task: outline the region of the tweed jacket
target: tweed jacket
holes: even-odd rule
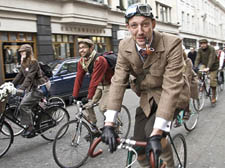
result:
[[[204,51],[202,48],[199,48],[197,56],[195,62],[195,67],[196,67],[200,64],[202,64],[209,68],[209,71],[213,71],[218,70],[219,66],[219,61],[216,55],[216,53],[214,47],[213,47],[209,45],[208,46]]]
[[[151,107],[151,101],[153,98],[158,105],[158,108],[156,112],[156,116],[164,119],[170,122],[173,118],[174,112],[177,106],[179,96],[185,84],[183,76],[184,66],[184,61],[182,47],[182,42],[178,37],[171,35],[154,31],[154,37],[151,46],[155,51],[143,62],[137,52],[136,47],[135,41],[131,38],[125,39],[120,42],[119,46],[119,50],[117,62],[114,75],[112,78],[108,101],[107,105],[109,110],[121,111],[120,110],[125,90],[128,83],[130,74],[135,77],[137,77],[142,74],[144,70],[147,70],[147,73],[145,77],[141,82],[140,89],[141,89],[140,96],[140,104],[146,116],[149,116]]]
[[[37,89],[38,86],[43,84],[47,82],[48,80],[48,79],[44,77],[43,72],[42,72],[38,63],[38,61],[34,60],[33,60],[31,64],[27,67],[25,67],[21,66],[19,73],[16,76],[12,82],[14,85],[15,86],[20,85],[20,87],[19,88],[23,90],[29,91]]]

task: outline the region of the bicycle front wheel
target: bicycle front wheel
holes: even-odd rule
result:
[[[130,113],[126,106],[122,105],[121,110],[118,114],[118,118],[116,124],[116,128],[117,128],[116,130],[120,137],[121,138],[127,138],[128,134],[129,135],[131,124],[131,118]]]
[[[203,109],[205,102],[205,92],[203,88],[201,89],[203,90],[199,89],[199,95],[198,99],[194,99],[193,102],[194,107],[197,111],[201,111]]]
[[[172,139],[172,143],[173,155],[175,167],[180,168],[186,168],[187,156],[187,148],[185,139],[183,135],[179,133],[175,135]]]
[[[199,111],[194,108],[194,106],[193,101],[190,101],[189,105],[189,109],[191,112],[190,111],[190,116],[188,120],[184,122],[184,126],[187,131],[191,131],[194,130],[197,124],[199,117]]]
[[[14,123],[16,122],[12,122],[17,120],[20,124],[21,116],[20,118],[20,113],[18,109],[15,105],[13,105],[6,109],[5,113],[4,111],[6,117],[8,117],[8,118],[5,118],[5,119],[12,129],[13,131],[14,136],[20,135],[23,131],[25,129],[21,126],[19,126],[19,124]],[[4,130],[4,127],[2,131],[6,134],[8,135],[11,133],[7,132],[8,130],[9,129]],[[8,119],[9,117],[10,119]],[[14,121],[11,121],[12,120]]]
[[[8,123],[6,122],[2,122],[4,123],[0,123],[0,145],[1,143],[0,148],[0,157],[1,157],[8,151],[10,147],[13,142],[14,136],[13,138],[13,133],[12,129]],[[7,134],[4,133],[7,132]]]
[[[58,130],[61,126],[68,122],[70,118],[68,111],[64,108],[60,106],[53,106],[45,110],[45,113],[47,113],[47,115],[43,113],[41,116],[45,118],[40,122],[40,126],[38,127],[43,128],[47,123],[49,128],[50,127],[52,127],[48,129],[41,134],[42,137],[47,140],[52,141],[54,140]],[[60,138],[66,133],[66,129],[65,131],[61,136]]]
[[[67,123],[61,127],[56,136],[53,145],[53,156],[55,161],[59,167],[64,168],[77,168],[84,164],[88,157],[88,151],[93,139],[91,131],[88,125],[84,122],[80,123],[79,120],[72,120]],[[64,133],[66,129],[68,129],[67,134],[66,132],[65,136],[60,139],[59,137]]]

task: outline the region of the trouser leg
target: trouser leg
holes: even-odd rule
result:
[[[21,124],[24,125],[33,125],[32,110],[31,110],[33,106],[39,102],[43,95],[40,91],[36,90],[35,91],[29,92],[24,96],[20,104],[19,108],[21,115]]]
[[[96,114],[95,113],[94,108],[90,108],[85,110],[87,111],[85,112],[89,115],[87,117],[89,121],[90,121],[94,124],[98,123],[97,122]],[[92,99],[92,102],[93,104],[98,102],[100,99],[102,95],[102,93],[101,88],[100,90],[97,86],[97,88],[94,95]]]
[[[139,106],[136,110],[135,122],[134,133],[134,139],[137,140],[142,141],[146,141],[147,137],[149,137],[153,129],[153,127],[155,119],[155,112],[157,109],[157,107],[152,106],[152,112],[153,114],[148,117],[146,117],[142,109]],[[168,168],[173,168],[174,166],[173,153],[171,147],[171,145],[166,138],[167,137],[163,137],[161,142],[162,146],[162,153],[160,157],[163,161],[167,163]],[[145,149],[144,149],[138,152],[138,161],[141,167],[150,167],[150,166],[146,157],[145,153]]]
[[[106,85],[108,86],[101,86],[102,88],[102,96],[99,103],[99,109],[102,114],[104,114],[104,113],[107,109],[107,104],[109,91],[110,85]]]

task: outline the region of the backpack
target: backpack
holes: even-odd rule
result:
[[[39,62],[39,65],[41,69],[44,74],[44,76],[49,77],[47,78],[51,78],[53,75],[51,67],[49,65],[42,63],[44,62]]]
[[[115,68],[115,67],[117,59],[117,54],[116,54],[111,51],[110,52],[106,52],[102,54],[103,53],[97,53],[92,61],[88,67],[88,71],[91,75],[92,71],[93,73],[94,63],[97,58],[97,57],[102,56],[105,58],[106,58],[107,61],[110,67],[114,72]]]
[[[114,71],[115,69],[116,64],[117,60],[117,56],[118,56],[115,52],[114,54],[111,50],[111,52],[105,52],[103,55],[106,59],[111,69]]]

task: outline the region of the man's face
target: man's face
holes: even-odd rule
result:
[[[206,49],[208,45],[207,43],[200,43],[200,47],[203,49]]]
[[[146,38],[150,40],[148,41],[151,41],[153,30],[155,26],[155,20],[153,20],[150,18],[142,16],[135,16],[130,19],[127,25],[127,27],[130,32],[132,36],[132,37],[141,48],[145,48],[146,47],[145,40]]]
[[[92,52],[94,50],[92,48],[88,48],[90,47],[85,43],[80,43],[79,46],[79,53],[81,57],[83,57],[88,58]]]

